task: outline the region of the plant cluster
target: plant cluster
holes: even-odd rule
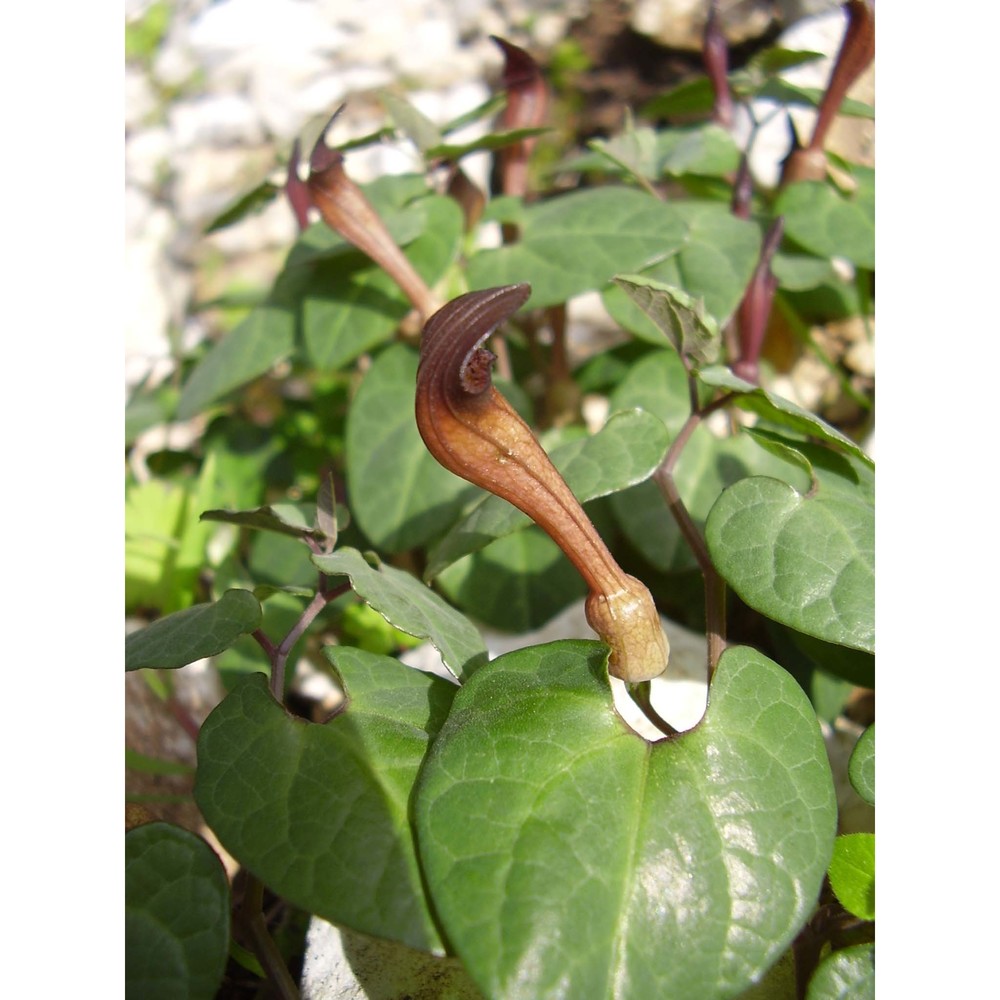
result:
[[[417,949],[441,996],[679,998],[874,996],[874,835],[838,835],[838,802],[819,722],[839,716],[855,687],[874,688],[873,463],[855,438],[770,389],[769,328],[796,330],[806,351],[812,324],[872,313],[874,171],[822,151],[834,113],[873,114],[843,96],[874,51],[872,7],[850,0],[848,32],[827,91],[793,89],[777,73],[817,55],[769,47],[732,72],[714,10],[706,31],[706,77],[658,97],[616,136],[562,159],[540,180],[531,168],[549,116],[546,78],[529,54],[498,38],[507,66],[498,98],[441,128],[389,93],[387,129],[335,150],[320,136],[303,177],[296,144],[284,188],[264,184],[216,222],[224,226],[283,192],[302,230],[266,297],[222,338],[185,363],[182,385],[138,392],[129,405],[130,435],[156,421],[205,417],[205,431],[189,450],[152,455],[149,478],[127,482],[128,609],[156,619],[126,638],[126,670],[142,669],[169,693],[170,670],[212,656],[228,692],[200,729],[194,798],[210,829],[244,871],[239,906],[215,854],[199,836],[165,822],[140,823],[126,835],[128,985],[133,996],[215,996],[228,959],[267,979],[282,997],[298,994],[263,898],[390,944],[402,961]],[[753,190],[746,155],[729,133],[734,105],[761,96],[820,108],[816,133],[793,152],[776,191]],[[679,733],[653,679],[669,670],[670,621],[704,633],[708,705],[700,723]],[[597,637],[530,645],[490,661],[479,625],[526,633],[581,598]],[[572,299],[596,291],[623,334],[617,345],[576,364],[566,337]],[[349,177],[351,148],[404,133],[426,169],[357,186]],[[290,711],[298,671],[322,663],[344,695],[332,718],[305,718]],[[851,756],[850,782],[874,804],[874,724]],[[484,150],[497,157],[498,192],[490,199],[467,178],[462,160]],[[628,727],[614,707],[619,686],[663,736],[651,741]],[[422,640],[441,653],[441,675],[406,667],[397,654]],[[448,141],[462,124],[499,114],[497,129],[466,145]],[[610,416],[591,429],[582,418],[585,397],[606,399]],[[870,416],[873,401],[840,370],[841,388]]]

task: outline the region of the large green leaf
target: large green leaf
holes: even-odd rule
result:
[[[310,361],[315,368],[334,369],[344,366],[362,353],[390,338],[412,306],[389,275],[367,259],[357,255],[349,268],[340,260],[318,268],[317,279],[312,281],[302,304],[303,337]],[[405,249],[404,253],[427,284],[433,286],[457,254],[462,234],[462,212],[453,199],[435,196],[421,199],[411,206],[412,213],[419,210],[425,228]]]
[[[466,677],[485,663],[487,656],[481,636],[472,624],[421,581],[407,573],[388,565],[371,566],[356,549],[342,548],[331,554],[313,556],[313,562],[324,574],[349,576],[354,591],[391,624],[407,634],[430,640],[439,651],[446,666],[458,678]]]
[[[865,462],[816,445],[796,444],[796,448],[810,462],[815,485],[805,494],[777,479],[758,477],[741,480],[723,492],[709,514],[705,534],[710,553],[719,572],[750,607],[809,636],[871,652],[874,647],[874,473]]]
[[[738,307],[758,261],[761,239],[760,230],[754,223],[734,217],[725,205],[717,202],[692,200],[674,204],[675,210],[685,225],[684,243],[679,252],[648,267],[631,269],[624,263],[612,273],[640,272],[643,277],[680,289],[693,299],[702,299],[707,312],[723,326]],[[603,300],[610,314],[622,327],[655,344],[662,344],[663,334],[627,296],[620,287],[615,286],[603,292]]]
[[[785,235],[814,253],[827,257],[845,257],[860,267],[871,270],[875,268],[874,205],[874,176],[866,174],[853,195],[845,195],[828,183],[805,181],[789,185],[778,198],[773,211],[785,218]]]
[[[836,823],[835,793],[823,742],[812,708],[795,681],[775,664],[748,647],[731,648],[721,658],[703,723],[677,738],[650,745],[630,731],[614,712],[603,646],[583,641],[534,646],[499,658],[461,689],[422,770],[414,800],[420,856],[437,912],[449,938],[480,988],[493,999],[565,996],[581,1000],[647,1000],[652,997],[730,998],[739,995],[778,960],[814,907],[832,849]]]
[[[820,963],[809,984],[806,1000],[875,1000],[875,944],[860,944],[838,950],[829,955]]]
[[[531,308],[557,304],[583,292],[603,288],[615,273],[640,269],[679,250],[684,242],[687,227],[677,207],[630,188],[606,187],[579,191],[529,206],[524,214],[519,240],[514,244],[478,253],[469,262],[468,279],[471,290],[527,281],[532,284]]]
[[[185,830],[166,823],[155,822],[138,827],[125,835],[125,902],[126,996],[135,1000],[174,1000],[178,997],[212,1000],[221,982],[228,952],[230,914],[229,885],[225,870],[214,852],[203,839]]]
[[[344,647],[328,651],[344,682],[349,701],[346,709],[323,725],[293,718],[271,697],[262,674],[248,676],[208,717],[199,737],[196,800],[210,826],[228,851],[280,896],[335,923],[430,951],[442,947],[422,889],[408,814],[409,796],[428,743],[447,713],[455,687],[448,682],[406,667],[389,658]]]
[[[253,631],[261,624],[262,612],[259,602],[249,591],[231,588],[217,602],[201,604],[166,616],[127,636],[125,643],[125,671],[146,667],[161,668],[177,668],[205,657],[215,655],[228,648],[240,636]]]
[[[860,737],[851,755],[849,763],[849,777],[852,785],[859,795],[871,805],[875,805],[875,724],[873,723]]]
[[[424,544],[455,521],[471,488],[466,482],[441,467],[427,450],[417,431],[414,412],[418,358],[414,351],[401,344],[391,346],[376,358],[360,386],[348,418],[346,438],[348,488],[353,519],[380,551],[395,552]]]
[[[558,446],[550,454],[551,459],[581,503],[622,490],[648,478],[660,463],[669,445],[668,434],[661,421],[643,410],[633,409],[614,414],[597,434]],[[531,519],[500,497],[489,495],[481,498],[458,524],[454,526],[430,552],[424,578],[433,579],[446,567],[468,553],[480,550],[495,539],[509,534],[531,523]]]
[[[507,632],[522,633],[542,626],[573,601],[584,596],[587,590],[582,578],[554,541],[537,526],[532,525],[523,530],[497,539],[482,549],[458,560],[439,573],[438,583],[445,594],[477,621]]]

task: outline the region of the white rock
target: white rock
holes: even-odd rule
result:
[[[144,364],[169,357],[170,347],[167,332],[172,313],[171,298],[166,285],[171,279],[169,270],[165,265],[165,250],[174,229],[170,214],[165,208],[154,206],[137,189],[126,187],[126,241],[124,286],[125,342],[126,359],[133,379]]]
[[[263,141],[264,136],[259,117],[252,103],[242,95],[229,93],[201,95],[175,103],[169,110],[168,118],[177,149],[186,150],[201,146],[211,146],[254,145]]]
[[[299,0],[221,0],[206,8],[190,25],[187,40],[194,53],[209,62],[232,55],[254,54],[262,65],[294,52],[337,52],[347,41],[347,36],[325,17],[320,5]]]
[[[200,238],[199,228],[228,206],[238,194],[252,187],[253,176],[250,170],[250,153],[244,148],[218,148],[198,146],[176,154],[173,164],[176,175],[173,192],[177,217],[186,227],[192,227],[189,238],[193,242]]]
[[[639,33],[651,37],[660,44],[670,48],[700,51],[702,47],[707,8],[706,0],[635,0],[630,26]],[[769,28],[774,16],[773,2],[754,2],[724,5],[720,14],[726,37],[734,44],[760,36]]]
[[[139,130],[127,138],[125,149],[126,177],[129,183],[149,191],[153,190],[169,169],[173,148],[173,140],[170,130],[164,126],[156,126]]]
[[[139,130],[145,120],[156,107],[156,99],[148,78],[145,73],[133,67],[126,66],[124,84],[125,121],[126,129]]]
[[[434,956],[390,942],[336,927],[318,917],[312,917],[309,925],[300,987],[302,1000],[386,1000],[390,997],[447,997],[451,1000],[481,1000],[481,994],[472,986],[457,959]]]
[[[298,235],[297,225],[291,209],[284,195],[280,195],[260,212],[246,217],[238,223],[227,227],[206,237],[206,242],[227,257],[250,254],[269,249],[290,247]]]

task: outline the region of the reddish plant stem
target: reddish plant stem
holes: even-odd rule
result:
[[[712,0],[705,28],[703,48],[703,61],[713,89],[714,97],[712,121],[727,129],[732,125],[733,115],[733,103],[728,78],[728,45],[722,29],[717,0]]]
[[[278,700],[283,702],[285,668],[289,654],[302,635],[328,603],[350,590],[350,583],[344,583],[330,590],[320,589],[311,600],[294,626],[276,648],[272,646],[271,693]]]
[[[673,477],[674,470],[685,445],[704,418],[728,402],[730,396],[726,394],[702,409],[695,408],[676,437],[663,461],[654,473],[653,478],[667,501],[669,509],[698,564],[703,576],[705,592],[708,676],[710,682],[726,644],[726,584],[715,568],[703,538],[681,498]],[[692,392],[696,394],[696,386],[691,378]]]

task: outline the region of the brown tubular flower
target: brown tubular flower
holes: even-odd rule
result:
[[[529,516],[553,538],[585,579],[590,591],[585,607],[588,623],[610,648],[609,673],[630,683],[648,680],[664,672],[670,650],[648,588],[620,568],[571,491],[528,427],[491,383],[492,353],[480,346],[496,327],[523,305],[531,293],[529,284],[518,284],[467,293],[448,303],[431,318],[423,330],[416,396],[416,422],[424,443],[438,462],[453,473],[503,498]]]
[[[754,384],[759,383],[759,360],[778,282],[771,268],[773,259],[783,237],[784,219],[779,215],[772,223],[764,237],[757,265],[738,311],[738,318],[740,345],[740,356],[733,366],[734,373],[745,380]]]
[[[310,158],[310,174],[307,185],[312,201],[327,224],[376,263],[398,284],[424,321],[437,309],[439,304],[426,284],[399,248],[382,220],[360,189],[347,175],[343,165],[343,154],[326,145],[324,132],[317,141]]]
[[[733,115],[733,103],[728,78],[728,44],[722,29],[717,0],[713,0],[710,5],[704,33],[703,52],[703,61],[714,92],[714,100],[712,121],[727,129],[732,125]]]
[[[874,59],[875,43],[874,6],[872,0],[849,0],[844,4],[849,19],[831,77],[821,103],[811,139],[807,147],[794,149],[785,162],[782,174],[782,185],[804,180],[823,180],[826,175],[826,159],[823,149],[827,134],[849,89]]]
[[[490,35],[491,40],[501,48],[505,59],[503,79],[507,100],[501,119],[502,128],[507,131],[541,126],[546,118],[548,99],[547,87],[538,64],[527,52],[499,37]],[[502,192],[507,195],[524,196],[528,188],[527,177],[528,161],[536,141],[533,137],[524,139],[500,151]]]
[[[457,202],[463,212],[464,228],[466,233],[471,232],[479,221],[483,213],[486,201],[484,194],[457,163],[450,165],[447,189],[448,195]]]

